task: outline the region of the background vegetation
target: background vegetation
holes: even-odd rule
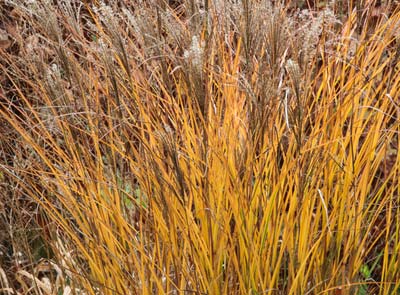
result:
[[[1,3],[0,59],[0,294],[366,294],[400,294],[399,134],[400,130],[400,13],[398,1],[249,1],[196,0],[176,1],[153,0],[117,1],[8,0]]]

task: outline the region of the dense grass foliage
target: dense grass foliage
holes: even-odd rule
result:
[[[0,125],[0,183],[1,188],[0,207],[0,294],[339,294],[400,294],[400,160],[399,151],[400,113],[400,14],[398,1],[236,1],[87,1],[29,1],[7,0],[2,8],[3,34],[7,40],[0,44]]]

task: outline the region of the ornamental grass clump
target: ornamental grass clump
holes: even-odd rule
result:
[[[0,291],[9,294],[203,294],[396,294],[400,291],[400,273],[399,148],[400,83],[399,38],[400,11],[393,5],[371,22],[367,21],[368,11],[376,8],[374,1],[364,1],[365,12],[359,14],[357,7],[314,1],[297,5],[272,1],[244,1],[240,4],[221,1],[146,1],[118,2],[18,1],[7,1],[9,34],[13,39],[13,46],[0,51],[2,76],[0,93],[1,137],[0,183],[6,193],[2,196],[1,221],[8,229],[0,234],[10,241],[1,246],[9,252],[29,256],[29,262],[19,261],[4,254],[0,260]],[[14,237],[17,216],[22,222],[18,225],[24,239]],[[15,209],[16,204],[25,211],[18,215]],[[316,33],[312,37],[305,28]]]

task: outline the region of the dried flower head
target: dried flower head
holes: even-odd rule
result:
[[[191,44],[189,49],[184,51],[184,57],[186,61],[192,65],[195,69],[200,70],[202,66],[203,62],[204,48],[204,42],[200,41],[198,37],[193,35]]]

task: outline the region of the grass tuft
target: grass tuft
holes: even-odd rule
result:
[[[1,62],[0,115],[0,186],[4,193],[0,198],[0,268],[0,293],[9,294],[359,294],[398,294],[400,289],[400,262],[399,159],[400,72],[399,49],[400,12],[394,1],[243,1],[83,1],[26,1],[10,0],[1,12],[11,43],[0,49]]]

